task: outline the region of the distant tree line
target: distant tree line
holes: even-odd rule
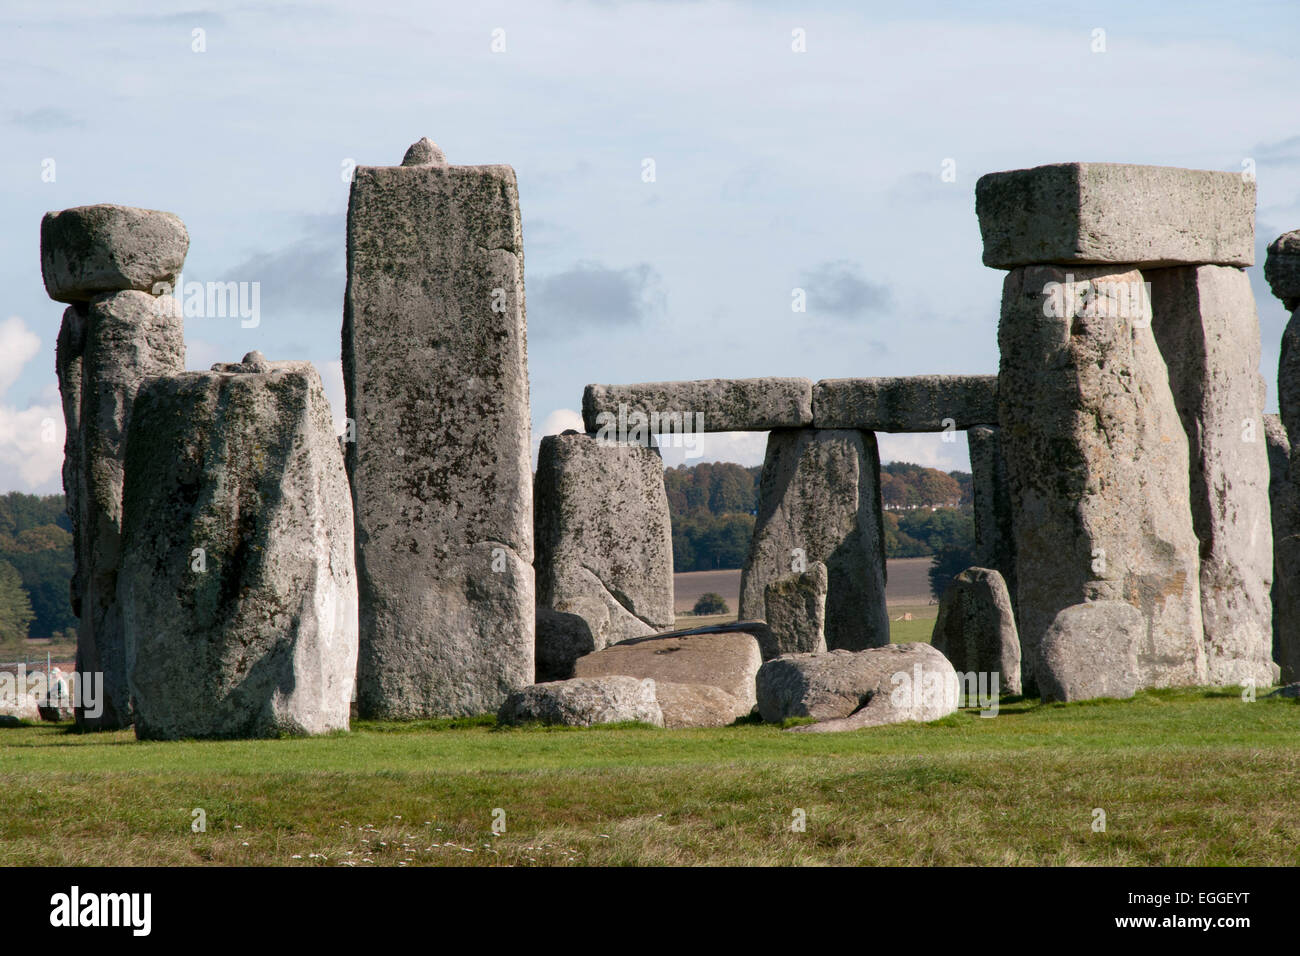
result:
[[[682,465],[665,470],[665,483],[672,523],[674,566],[677,572],[743,568],[755,521],[761,468],[728,463],[703,463],[692,466]],[[953,575],[969,566],[974,544],[971,474],[959,471],[945,472],[910,463],[896,461],[881,468],[882,497],[887,507],[883,515],[886,556],[892,558],[933,556],[944,569],[960,564],[955,571],[940,570],[940,583],[944,588]]]
[[[72,576],[74,559],[70,521],[66,515],[63,495],[38,496],[11,492],[0,496],[0,644],[10,653],[21,652],[25,638],[71,637],[77,625],[69,603],[69,583]]]

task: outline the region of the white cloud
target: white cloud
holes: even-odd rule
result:
[[[570,429],[585,433],[585,426],[580,412],[572,409],[561,408],[552,411],[544,418],[539,429],[532,434],[531,453],[532,468],[536,470],[541,440],[545,436],[558,434]]]
[[[666,468],[684,464],[689,466],[706,462],[732,462],[748,467],[762,464],[765,456],[768,432],[734,432],[730,433],[708,433],[697,436],[684,436],[685,440],[693,442],[695,447],[662,447],[661,452]],[[676,441],[675,435],[669,441]]]
[[[905,434],[877,433],[877,438],[881,463],[901,461],[938,469],[946,472],[954,470],[970,471],[969,451],[965,433],[959,431],[950,434],[954,441],[945,442],[943,433],[911,433]]]
[[[61,404],[58,400],[30,404],[24,410],[5,403],[4,398],[25,367],[41,350],[41,339],[30,330],[21,318],[13,316],[0,323],[0,354],[6,357],[0,368],[0,489],[39,493],[57,493],[61,488],[61,474],[65,430]]]

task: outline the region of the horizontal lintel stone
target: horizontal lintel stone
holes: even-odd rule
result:
[[[884,432],[933,432],[997,424],[997,375],[926,375],[921,376],[834,379],[819,381],[813,388],[814,427],[822,429],[851,428]]]
[[[709,432],[766,431],[773,429],[806,427],[812,424],[812,383],[810,379],[766,377],[750,379],[718,379],[614,385],[591,384],[586,387],[583,398],[584,426],[590,432],[598,432],[603,425],[619,427],[621,406],[626,417],[637,411],[649,418],[654,413],[659,426],[650,425],[650,431],[680,430]],[[600,418],[603,412],[609,414],[603,423]],[[674,424],[665,424],[665,417]]]
[[[1068,163],[986,174],[976,182],[976,209],[984,245],[983,264],[1004,270],[1030,264],[1122,264],[1140,267],[1206,264],[1249,266],[1254,263],[1254,219],[1256,188],[1254,179],[1242,173],[1111,163]]]

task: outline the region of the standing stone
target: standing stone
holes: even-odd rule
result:
[[[874,434],[860,430],[774,430],[770,435],[760,479],[758,514],[742,576],[739,615],[741,619],[763,619],[765,590],[769,583],[808,569],[812,562],[823,562],[827,569],[825,637],[827,648],[857,650],[889,644],[889,624],[885,601],[885,564],[878,453]]]
[[[657,449],[640,445],[604,443],[576,432],[542,438],[534,484],[534,527],[536,587],[538,609],[537,652],[539,680],[545,672],[561,680],[577,658],[623,640],[671,628],[675,622],[671,526],[661,460]],[[574,614],[586,625],[587,639],[579,641],[573,637]]]
[[[1208,683],[1221,686],[1242,684],[1271,685],[1277,676],[1271,653],[1272,534],[1270,521],[1268,443],[1261,431],[1260,329],[1248,278],[1242,269],[1211,265],[1150,271],[1154,334],[1168,369],[1170,387],[1188,438],[1192,519],[1200,545],[1200,589]]]
[[[1010,594],[1016,593],[1015,551],[1011,501],[1005,462],[1002,451],[999,429],[989,426],[975,426],[967,432],[969,455],[972,473],[973,507],[975,531],[975,561],[979,567],[997,570],[1001,575]]]
[[[1300,229],[1282,234],[1268,246],[1264,270],[1265,277],[1274,295],[1281,300],[1288,311],[1300,310]]]
[[[136,735],[142,739],[257,737],[347,730],[357,655],[357,599],[350,495],[327,401],[317,372],[308,362],[268,362],[252,352],[243,362],[147,380],[136,399],[126,458],[122,563],[119,596],[126,637],[128,675],[136,710]]]
[[[1281,341],[1278,376],[1278,394],[1280,417],[1289,434],[1300,434],[1300,307],[1293,312],[1284,329]]]
[[[1206,676],[1200,604],[1198,544],[1190,512],[1187,439],[1170,391],[1168,373],[1150,327],[1150,309],[1140,271],[1074,267],[1034,266],[1012,270],[1005,279],[1000,326],[999,417],[1014,517],[1019,623],[1025,683],[1036,680],[1043,637],[1062,608],[1087,601],[1124,601],[1139,609],[1146,624],[1137,656],[1142,686],[1201,684]]]
[[[1104,697],[1129,698],[1142,686],[1139,657],[1148,627],[1143,614],[1131,604],[1121,601],[1092,601],[1067,607],[1056,616],[1043,638],[1038,676],[1039,688],[1044,700],[1066,702]]]
[[[122,523],[124,460],[134,399],[142,383],[148,378],[179,373],[184,369],[183,321],[174,314],[172,302],[137,291],[123,291],[96,299],[90,306],[86,322],[82,372],[77,491],[78,527],[81,540],[80,613],[76,667],[79,674],[103,672],[104,707],[96,719],[77,709],[78,722],[87,727],[110,729],[128,726],[132,721],[125,642],[117,599],[118,576],[123,556]]]
[[[1269,490],[1273,547],[1273,583],[1270,597],[1273,609],[1273,660],[1280,665],[1282,681],[1300,679],[1300,617],[1292,595],[1298,590],[1291,582],[1300,582],[1300,497],[1290,479],[1290,444],[1279,415],[1265,414],[1263,419],[1268,449],[1270,476]]]
[[[1021,651],[1009,593],[1002,577],[996,570],[973,567],[958,574],[942,596],[930,646],[944,653],[958,673],[997,674],[999,691],[1010,694],[1021,694]]]
[[[65,495],[65,510],[71,523],[74,552],[74,571],[69,583],[70,605],[74,615],[80,618],[82,611],[82,590],[85,565],[83,537],[87,531],[83,513],[81,411],[83,366],[88,308],[85,304],[75,304],[65,310],[56,344],[56,372],[65,422],[65,437],[62,479]]]
[[[809,566],[807,571],[778,579],[767,584],[764,593],[765,618],[768,628],[758,636],[764,661],[786,654],[799,653],[818,653],[826,651],[825,628],[825,616],[828,582],[826,565],[819,561]]]
[[[364,717],[413,718],[495,712],[509,693],[534,679],[534,599],[529,412],[521,226],[515,172],[508,166],[448,166],[435,148],[409,150],[407,166],[356,168],[348,215],[348,271],[342,349],[348,413],[356,429],[347,457],[354,497],[362,643],[358,671],[358,710]]]

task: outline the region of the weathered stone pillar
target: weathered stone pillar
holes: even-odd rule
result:
[[[1000,327],[999,421],[1014,513],[1018,610],[1026,683],[1066,699],[1102,690],[1198,683],[1207,679],[1200,590],[1199,543],[1193,528],[1187,439],[1170,387],[1170,373],[1153,337],[1144,271],[1207,265],[1241,267],[1253,264],[1255,183],[1234,173],[1105,163],[1068,163],[983,175],[975,188],[986,265],[1007,270]],[[1195,357],[1179,355],[1177,370],[1188,413],[1217,387],[1196,378]],[[1252,639],[1224,638],[1225,618],[1240,619],[1221,607],[1221,582],[1213,570],[1216,646],[1252,645]],[[1114,603],[1135,607],[1142,627],[1119,607],[1080,609],[1074,605]],[[1218,343],[1204,340],[1195,352],[1221,362]],[[1244,616],[1257,634],[1259,598],[1253,595]],[[1224,454],[1224,421],[1214,423],[1216,454]],[[1200,302],[1180,310],[1194,316],[1177,324],[1189,329],[1200,315]],[[1051,630],[1051,653],[1044,658],[1039,646]],[[1243,666],[1228,662],[1216,674],[1241,671]],[[1250,393],[1256,388],[1253,370],[1243,387]],[[1123,630],[1109,626],[1126,617]],[[1066,673],[1078,667],[1098,673]]]
[[[1259,325],[1248,277],[1240,268],[1209,265],[1145,271],[1151,285],[1153,329],[1168,370],[1170,387],[1189,442],[1191,510],[1200,548],[1200,588],[1208,683],[1215,685],[1272,685],[1277,675],[1272,659],[1272,608],[1269,593],[1273,576],[1267,440],[1261,427],[1263,386],[1258,373],[1260,354]]]
[[[412,718],[496,712],[510,691],[531,683],[534,676],[534,598],[529,417],[522,240],[516,179],[510,166],[449,166],[438,148],[424,139],[410,148],[402,166],[356,168],[348,215],[348,272],[342,350],[348,413],[356,428],[347,456],[355,507],[361,636],[358,676],[358,711],[367,717]]]
[[[153,378],[143,383],[136,398],[126,456],[122,560],[118,594],[126,637],[127,665],[139,739],[250,737],[323,733],[348,727],[357,656],[357,604],[350,491],[319,375],[309,362],[268,362],[256,351],[239,363],[215,365],[213,370]]]
[[[1288,437],[1300,434],[1300,230],[1284,233],[1268,246],[1265,274],[1273,293],[1292,314],[1283,334],[1278,374],[1278,389],[1281,429],[1269,428],[1272,469],[1271,492],[1274,554],[1274,660],[1280,665],[1282,681],[1289,682],[1300,681],[1300,485],[1294,440]]]
[[[787,429],[771,431],[760,481],[758,515],[741,581],[740,619],[763,620],[765,613],[765,588],[769,583],[806,570],[817,560],[826,565],[825,643],[829,649],[857,650],[889,644],[889,623],[885,601],[885,562],[877,444],[873,432],[854,430]]]
[[[1010,493],[1002,450],[999,429],[993,426],[973,426],[967,433],[974,502],[975,550],[976,567],[998,570],[1010,595],[1016,593],[1015,552]]]
[[[1202,683],[1206,675],[1200,604],[1198,547],[1189,506],[1187,440],[1169,388],[1167,371],[1150,327],[1150,314],[1141,272],[1101,267],[1066,267],[1035,266],[1013,269],[1005,280],[999,334],[1001,365],[999,384],[1001,435],[1013,505],[1019,621],[1025,683],[1037,682],[1042,640],[1058,614],[1071,605],[1095,601],[1125,601],[1141,610],[1147,632],[1137,655],[1142,687]],[[1070,683],[1069,675],[1054,675],[1052,684]]]
[[[1290,583],[1300,580],[1300,502],[1297,490],[1290,478],[1291,447],[1279,415],[1263,415],[1268,450],[1270,473],[1269,491],[1273,548],[1273,581],[1270,596],[1273,609],[1272,626],[1273,648],[1272,658],[1280,667],[1282,681],[1289,682],[1300,680],[1300,642],[1296,641],[1297,630],[1293,622],[1298,619],[1292,604],[1297,589]]]
[[[170,299],[154,297],[172,290],[188,249],[188,234],[181,220],[170,213],[101,204],[46,214],[41,229],[42,272],[48,294],[57,301],[73,303],[65,314],[58,341],[56,362],[67,430],[63,479],[73,526],[77,566],[70,593],[78,621],[77,673],[103,675],[102,711],[95,717],[78,707],[76,719],[82,727],[112,729],[130,725],[132,718],[126,671],[124,637],[115,599],[121,555],[122,468],[132,402],[144,378],[184,370],[183,322]]]
[[[635,444],[613,444],[574,431],[542,438],[534,487],[534,532],[537,605],[537,680],[561,680],[571,677],[576,659],[623,640],[671,629],[675,620],[671,526],[661,457],[656,448]]]

